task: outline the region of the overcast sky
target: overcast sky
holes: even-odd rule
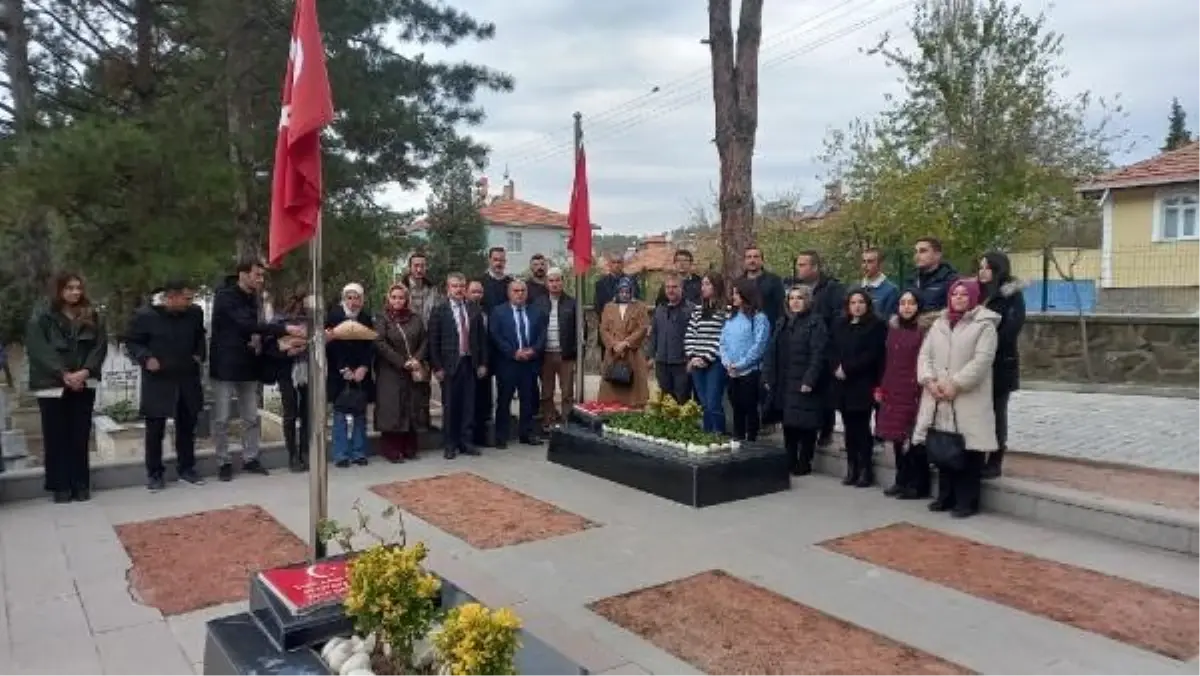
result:
[[[488,120],[473,133],[493,148],[487,175],[497,191],[507,165],[518,197],[565,213],[570,193],[572,112],[583,112],[593,218],[608,233],[656,233],[686,224],[693,206],[712,204],[717,174],[708,48],[698,42],[707,32],[706,1],[695,0],[450,0],[452,5],[498,25],[494,41],[426,51],[430,58],[475,61],[506,71],[516,78],[514,93],[482,97]],[[885,31],[904,37],[912,8],[899,0],[765,0],[760,86],[760,112],[754,180],[756,194],[767,198],[796,193],[804,203],[820,198],[823,168],[817,160],[828,130],[880,111],[885,91],[898,91],[894,75],[879,58],[861,53]],[[1027,12],[1047,11],[1051,27],[1064,35],[1067,95],[1087,90],[1104,97],[1120,93],[1136,148],[1117,161],[1130,161],[1153,155],[1164,138],[1171,97],[1178,96],[1190,115],[1189,126],[1193,131],[1200,112],[1200,10],[1195,0],[1062,0],[1056,3],[1023,0]],[[426,193],[392,190],[384,199],[395,208],[423,207]]]

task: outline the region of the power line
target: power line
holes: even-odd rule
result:
[[[664,98],[672,98],[666,94],[685,87],[689,89],[697,82],[704,84],[711,78],[711,68],[699,68],[664,85],[653,86],[649,91],[588,117],[589,126],[594,126],[598,123],[645,106],[648,103],[660,101]],[[760,51],[760,58],[778,47],[795,41],[794,37],[785,39],[786,36],[803,28],[812,29],[812,23],[842,8],[853,4],[860,0],[844,0],[831,6],[768,37]],[[520,157],[544,151],[547,144],[547,137],[552,137],[560,133],[565,134],[569,140],[574,129],[570,124],[549,133],[542,134],[542,138],[533,139],[519,144],[508,150],[510,154]],[[868,0],[867,5],[876,0]]]
[[[708,95],[711,91],[706,85],[691,90],[669,100],[658,102],[662,104],[639,115],[605,125],[599,125],[600,130],[587,132],[586,139],[590,142],[612,139],[653,119],[659,118],[684,107]],[[764,61],[760,64],[760,71],[772,68],[815,50],[825,45],[845,37],[885,18],[912,4],[916,0],[904,0],[874,15],[824,35],[798,48]],[[508,162],[510,167],[525,166],[542,162],[569,153],[573,146],[557,144]]]

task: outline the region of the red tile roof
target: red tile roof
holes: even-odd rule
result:
[[[1127,166],[1099,177],[1095,180],[1077,187],[1078,192],[1087,192],[1103,190],[1164,185],[1200,180],[1200,140],[1182,147]]]
[[[564,229],[568,228],[566,215],[526,201],[514,198],[497,197],[489,204],[481,208],[480,213],[489,224],[511,226],[558,228]]]

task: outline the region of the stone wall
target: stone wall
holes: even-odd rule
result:
[[[1020,340],[1022,378],[1030,380],[1065,382],[1085,382],[1196,387],[1200,376],[1200,320],[1194,317],[1113,314],[1086,316],[1087,341],[1092,377],[1089,382],[1084,354],[1079,317],[1071,315],[1029,315]]]
[[[1086,318],[1092,377],[1089,381],[1083,358],[1079,319],[1073,315],[1036,315],[1030,314],[1022,334],[1020,344],[1023,379],[1031,381],[1073,382],[1196,387],[1200,379],[1200,321],[1195,317],[1140,315],[1091,315]],[[588,373],[599,373],[599,351],[596,345],[597,323],[595,314],[587,312],[588,349],[585,364]]]

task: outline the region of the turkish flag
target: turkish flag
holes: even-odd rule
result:
[[[586,274],[592,263],[592,225],[590,219],[590,206],[585,153],[582,146],[577,153],[574,180],[568,215],[569,236],[568,249],[573,253],[573,265],[576,274]]]
[[[285,254],[313,238],[320,223],[322,183],[320,131],[334,119],[333,106],[316,8],[316,0],[296,0],[289,59],[283,88],[281,117],[277,140],[272,188],[269,234],[269,263],[276,266]]]

